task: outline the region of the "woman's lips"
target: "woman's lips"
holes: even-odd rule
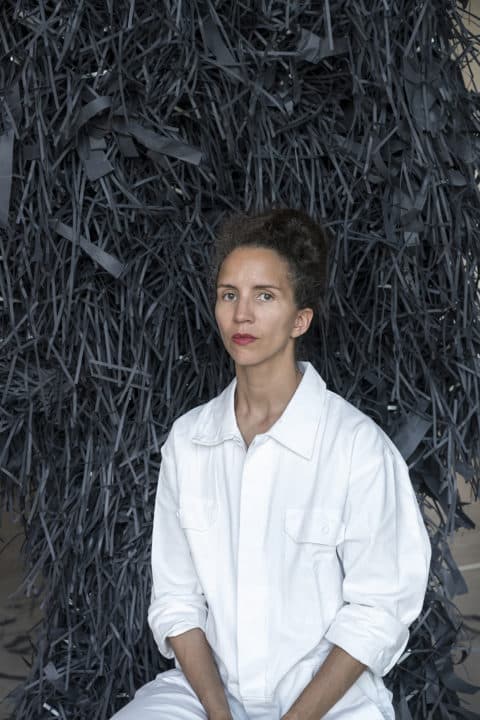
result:
[[[256,338],[252,336],[248,335],[235,334],[232,338],[233,341],[237,344],[241,345],[245,345],[250,343],[256,340]]]

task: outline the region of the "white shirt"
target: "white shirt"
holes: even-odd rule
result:
[[[421,613],[428,577],[432,549],[403,457],[385,432],[369,417],[329,388],[310,362],[298,362],[304,376],[282,414],[268,431],[256,435],[248,449],[238,428],[234,407],[236,376],[219,395],[176,419],[164,444],[154,514],[152,545],[153,589],[147,618],[160,652],[169,659],[175,656],[167,638],[197,627],[203,628],[225,685],[239,700],[266,701],[282,696],[287,703],[293,703],[335,643],[369,667],[356,682],[388,718],[393,718],[391,695],[381,679],[399,660],[409,639],[409,626]]]

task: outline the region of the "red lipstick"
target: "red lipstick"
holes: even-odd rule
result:
[[[258,339],[251,335],[238,333],[232,336],[232,340],[236,343],[241,345],[245,345],[250,343]]]

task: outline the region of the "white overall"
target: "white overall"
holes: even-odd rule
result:
[[[161,674],[138,690],[133,700],[114,716],[115,720],[206,720],[206,713],[182,672],[168,639],[196,626],[204,630],[220,673],[234,720],[280,720],[317,671],[334,644],[340,646],[368,668],[325,717],[329,720],[395,720],[390,694],[382,679],[402,656],[409,638],[409,627],[422,611],[432,549],[403,458],[391,440],[373,420],[330,389],[310,362],[298,362],[304,376],[283,413],[267,432],[256,435],[248,449],[238,428],[234,409],[235,377],[220,395],[177,418],[164,444],[156,500],[152,540],[153,589],[147,618],[161,654],[175,660],[176,668]]]

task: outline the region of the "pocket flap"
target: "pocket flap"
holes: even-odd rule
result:
[[[206,530],[213,524],[216,518],[217,508],[217,500],[194,496],[184,496],[180,498],[180,504],[177,513],[181,527],[188,529],[201,530]]]
[[[318,543],[328,545],[336,545],[341,539],[341,535],[344,528],[344,524],[338,514],[328,510],[312,508],[295,507],[286,509],[285,518],[285,528],[288,535],[294,540],[298,542],[307,542]]]

